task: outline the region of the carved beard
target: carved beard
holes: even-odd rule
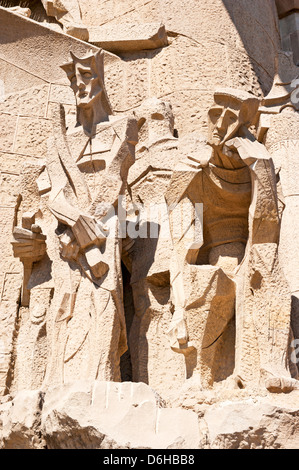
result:
[[[87,90],[77,91],[76,96],[76,103],[78,108],[85,109],[92,107],[94,103],[100,99],[101,99],[102,93],[102,89],[99,89],[97,93],[91,95]]]

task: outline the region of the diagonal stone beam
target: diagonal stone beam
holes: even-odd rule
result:
[[[89,27],[89,42],[110,52],[133,51],[148,49],[157,49],[168,45],[167,36],[165,26],[158,23],[153,23],[135,24],[126,23],[122,24],[104,25],[97,27]]]

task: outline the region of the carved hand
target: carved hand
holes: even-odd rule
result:
[[[228,157],[235,159],[241,158],[244,163],[249,166],[258,160],[267,160],[271,159],[271,157],[267,150],[265,146],[256,140],[246,137],[236,137],[226,142],[224,146],[223,151]]]
[[[75,238],[71,230],[67,229],[66,231],[62,233],[59,237],[59,249],[61,256],[65,259],[70,260],[74,260],[77,258],[79,251],[79,246],[76,242]]]
[[[171,348],[174,352],[181,353],[186,355],[195,349],[194,348],[193,344],[189,342],[187,327],[184,318],[184,310],[178,307],[175,311],[170,327],[167,333],[170,343]]]
[[[42,234],[41,228],[37,225],[33,224],[30,230],[20,227],[15,227],[13,231],[13,237],[15,239],[11,242],[13,247],[14,256],[20,259],[22,262],[26,261],[35,262],[40,261],[46,252],[46,236]]]
[[[105,240],[109,233],[108,229],[100,223],[97,223],[92,217],[84,215],[80,215],[75,223],[72,227],[73,233],[75,237],[80,248],[85,248],[91,245],[98,244]]]

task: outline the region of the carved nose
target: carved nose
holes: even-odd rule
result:
[[[216,126],[217,130],[222,130],[224,129],[224,125],[225,115],[221,115],[218,120]]]
[[[225,116],[221,117],[218,121],[216,125],[216,128],[217,132],[222,133],[225,131],[225,121],[224,117]]]

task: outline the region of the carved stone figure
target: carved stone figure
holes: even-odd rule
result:
[[[156,98],[148,98],[139,108],[136,112],[139,124],[138,143],[136,147],[136,161],[130,169],[128,178],[129,188],[134,206],[138,211],[138,236],[135,240],[131,258],[131,282],[135,310],[129,334],[129,345],[131,353],[132,371],[132,380],[138,382],[142,381],[148,384],[160,393],[167,393],[172,386],[172,382],[165,381],[165,375],[171,376],[177,385],[182,384],[184,380],[183,358],[174,354],[169,347],[167,334],[168,326],[172,316],[172,304],[170,296],[170,288],[169,273],[171,253],[171,242],[169,230],[167,207],[164,196],[178,158],[178,138],[174,136],[174,117],[171,104]],[[156,366],[158,360],[164,374],[157,374]]]
[[[0,0],[0,448],[139,448],[156,449],[299,448],[298,404],[299,384],[299,138],[299,0]]]
[[[265,145],[271,155],[274,163],[278,187],[281,223],[280,230],[279,259],[289,286],[292,304],[291,315],[292,331],[295,341],[292,346],[297,346],[299,337],[299,311],[298,252],[297,248],[299,240],[297,216],[298,210],[298,185],[297,176],[299,143],[298,136],[299,129],[298,98],[299,81],[298,77],[299,69],[294,67],[293,74],[291,67],[284,67],[280,74],[276,76],[271,91],[264,99],[260,111],[260,133],[259,138],[264,140]]]
[[[185,153],[185,159],[179,164],[174,173],[166,195],[171,211],[171,228],[175,255],[172,262],[171,279],[175,309],[169,333],[173,350],[184,354],[186,359],[187,377],[197,378],[202,388],[213,386],[220,360],[219,342],[235,315],[236,329],[234,368],[233,375],[241,388],[248,386],[256,387],[263,383],[270,391],[288,391],[297,386],[297,381],[291,378],[288,361],[290,330],[290,298],[287,284],[278,262],[279,218],[274,167],[271,157],[264,146],[258,142],[248,128],[254,123],[260,101],[252,95],[242,91],[231,89],[223,89],[214,93],[214,103],[209,112],[209,134],[207,142],[203,139]],[[178,229],[179,214],[187,214],[184,231]],[[199,216],[201,202],[203,206],[203,219]],[[190,206],[193,207],[193,219],[190,219]]]
[[[48,353],[43,366],[45,375],[44,384],[61,383],[83,378],[120,381],[120,357],[127,349],[126,330],[122,298],[121,253],[122,246],[118,218],[118,199],[125,191],[128,170],[134,161],[134,149],[137,142],[137,123],[135,118],[114,116],[104,87],[103,55],[103,51],[79,59],[71,53],[72,61],[62,66],[68,77],[76,98],[77,112],[77,125],[66,130],[63,107],[58,107],[53,113],[53,137],[49,140],[48,158],[36,182],[40,198],[39,207],[34,220],[23,215],[25,225],[14,229],[14,254],[24,262],[24,280],[29,279],[29,284],[23,286],[23,306],[29,305],[31,321],[23,331],[33,331],[36,316],[46,329]],[[34,262],[31,275],[27,273],[31,267]]]

